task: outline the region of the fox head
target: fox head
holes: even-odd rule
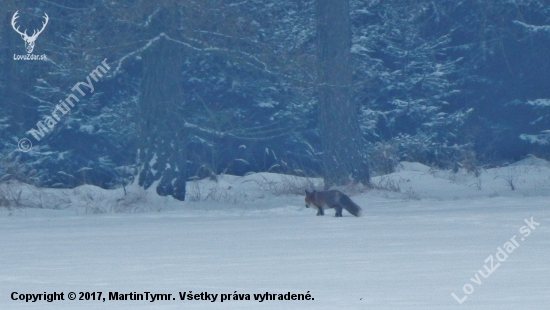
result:
[[[313,205],[314,196],[316,192],[315,190],[311,192],[310,192],[307,190],[305,190],[306,195],[305,198],[305,203],[306,203],[305,207],[308,208],[311,206],[309,205]]]

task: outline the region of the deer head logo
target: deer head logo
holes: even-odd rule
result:
[[[16,27],[16,19],[19,18],[18,13],[18,11],[16,11],[13,16],[11,22],[11,24],[13,28],[17,33],[21,35],[22,38],[25,42],[25,47],[27,51],[28,54],[32,53],[35,45],[35,41],[40,34],[44,29],[48,23],[49,19],[48,15],[45,12],[44,16],[45,22],[42,23],[42,29],[38,30],[33,30],[33,34],[30,36],[27,35],[26,31],[26,28],[24,32],[19,31],[19,26]]]

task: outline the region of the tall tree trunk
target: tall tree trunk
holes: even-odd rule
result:
[[[141,108],[141,133],[140,160],[143,164],[139,180],[139,184],[145,188],[151,186],[154,181],[159,181],[156,190],[159,195],[170,195],[179,200],[185,200],[187,173],[187,154],[186,150],[188,138],[187,130],[183,126],[183,122],[178,117],[178,110],[184,103],[182,84],[181,66],[183,55],[183,49],[181,45],[161,38],[143,54],[143,76],[140,102]],[[177,30],[180,16],[178,10],[174,8],[163,8],[152,21],[151,28],[156,34],[165,33],[170,34],[173,30]]]
[[[319,97],[319,125],[324,151],[323,159],[325,187],[347,184],[351,182],[360,182],[366,185],[370,180],[367,158],[357,116],[357,109],[352,99],[352,74],[350,49],[351,45],[351,26],[349,14],[349,0],[316,0],[317,55],[319,83],[318,89]]]

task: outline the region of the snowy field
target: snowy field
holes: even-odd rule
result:
[[[357,218],[344,211],[344,218],[334,218],[334,210],[327,210],[324,217],[315,216],[316,210],[304,208],[303,189],[318,186],[321,181],[263,173],[244,177],[220,176],[218,182],[204,180],[188,183],[188,201],[180,202],[129,186],[125,195],[123,189],[107,191],[89,185],[69,190],[38,189],[20,184],[3,184],[1,190],[17,201],[21,207],[0,208],[0,309],[423,309],[548,309],[550,302],[550,164],[534,157],[507,167],[482,170],[479,177],[461,172],[437,171],[416,163],[403,163],[399,172],[373,178],[374,189],[343,188],[364,209],[363,217]],[[168,301],[109,300],[115,291],[129,298],[149,292]],[[253,300],[266,293],[311,296],[311,300]],[[35,298],[44,293],[63,292],[65,300],[27,302],[11,298]],[[217,300],[180,300],[179,293],[207,294]],[[79,300],[80,292],[95,293],[96,300]],[[242,297],[249,295],[251,300],[233,300],[235,291]],[[67,300],[70,292],[76,292],[77,300]]]

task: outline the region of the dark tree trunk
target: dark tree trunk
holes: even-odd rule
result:
[[[351,45],[351,27],[349,13],[349,0],[316,0],[317,53],[319,84],[318,88],[319,98],[319,125],[324,151],[323,159],[325,187],[347,184],[351,182],[360,182],[366,185],[370,180],[367,158],[362,137],[359,126],[356,106],[352,99],[352,74],[350,49]]]
[[[184,200],[187,175],[186,171],[188,134],[181,120],[178,116],[178,111],[184,103],[182,84],[181,66],[183,55],[183,49],[180,44],[161,38],[143,54],[143,76],[140,102],[142,123],[141,130],[140,160],[143,164],[139,180],[139,184],[145,188],[151,186],[154,181],[159,181],[156,190],[159,195],[170,195],[179,200]],[[178,29],[179,19],[179,13],[175,7],[172,11],[164,7],[152,22],[151,29],[158,34],[163,32],[168,34],[172,31]],[[148,164],[155,158],[153,165]]]

